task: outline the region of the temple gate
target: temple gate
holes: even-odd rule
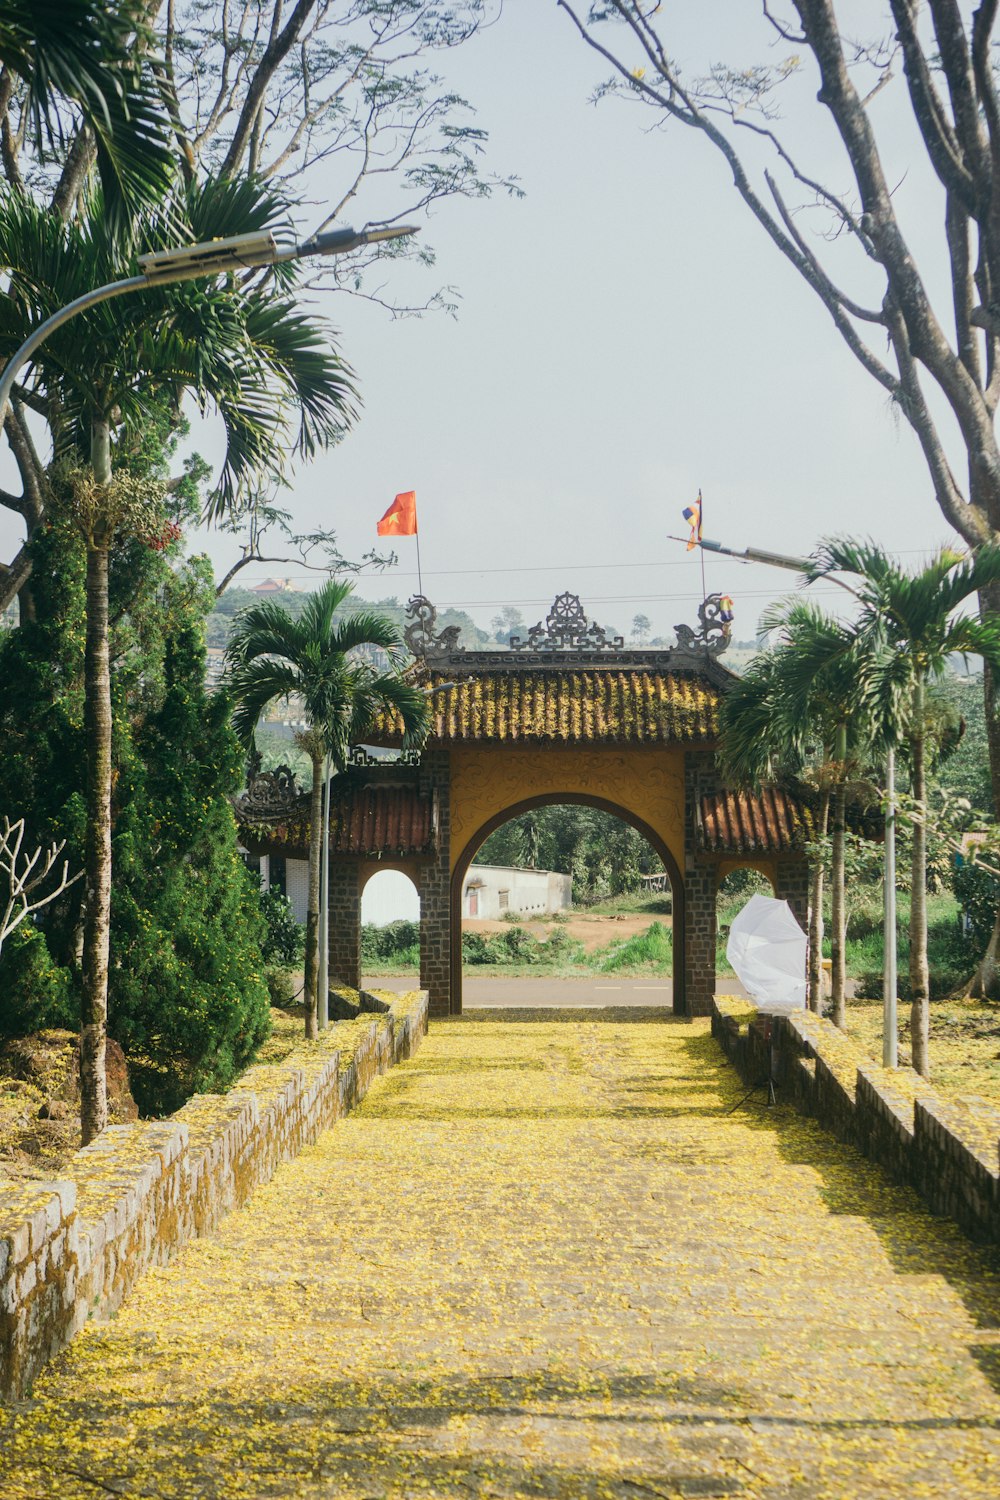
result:
[[[349,985],[360,984],[360,907],[365,881],[379,868],[403,869],[413,880],[421,898],[421,986],[429,990],[432,1016],[462,1011],[461,902],[471,860],[489,833],[525,810],[551,804],[583,803],[620,816],[646,838],[665,866],[672,891],[675,1012],[686,1016],[708,1013],[714,991],[717,883],[732,869],[750,865],[765,875],[806,926],[808,874],[805,849],[814,829],[809,806],[780,788],[768,788],[755,797],[726,789],[716,766],[719,702],[734,677],[719,659],[730,638],[717,595],[699,607],[700,629],[678,624],[674,649],[633,648],[588,621],[575,595],[557,597],[547,618],[503,652],[459,649],[454,628],[437,634],[435,608],[422,596],[410,602],[406,641],[416,660],[410,675],[432,698],[431,730],[422,752],[383,757],[401,742],[401,725],[386,722],[333,785],[330,848],[330,972]],[[308,798],[278,786],[267,774],[254,780],[236,808],[245,844],[253,850],[305,859],[308,841]]]

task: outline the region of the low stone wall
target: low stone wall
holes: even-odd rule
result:
[[[414,1052],[427,1028],[427,994],[394,997],[387,1012],[338,1023],[279,1064],[252,1066],[227,1095],[198,1095],[167,1120],[112,1127],[75,1155],[58,1183],[0,1183],[0,1397],[23,1397],[41,1366],[69,1341],[88,1318],[112,1316],[146,1267],[166,1262],[189,1238],[209,1232],[229,1210],[244,1203],[257,1185],[268,1181],[279,1163],[290,1159],[361,1100],[375,1076]]]
[[[746,1001],[717,996],[713,1004],[712,1031],[747,1083],[764,1085],[771,1076],[778,1091],[900,1180],[914,1186],[934,1212],[954,1218],[975,1240],[1000,1245],[1000,1107],[976,1096],[947,1100],[910,1068],[886,1070],[865,1055],[861,1048],[830,1022],[804,1010],[773,1019],[758,1015]]]

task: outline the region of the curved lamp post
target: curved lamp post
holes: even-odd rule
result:
[[[142,255],[138,259],[142,274],[109,283],[82,295],[41,323],[10,358],[0,378],[0,425],[4,421],[10,396],[18,373],[51,333],[82,311],[123,294],[192,279],[215,276],[222,273],[273,265],[309,257],[344,254],[368,244],[405,237],[417,232],[417,226],[400,226],[391,228],[356,231],[348,227],[316,235],[290,248],[280,248],[270,232],[239,235]]]

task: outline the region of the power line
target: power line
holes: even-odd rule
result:
[[[436,609],[500,608],[507,606],[532,606],[548,607],[553,603],[549,596],[525,598],[435,600]],[[670,604],[691,601],[701,603],[703,599],[701,592],[676,594],[605,596],[587,596],[586,602],[588,606],[596,604],[631,604],[635,603]],[[752,591],[738,591],[734,596],[737,602],[741,599],[759,598],[770,599],[775,597],[775,590],[756,590]],[[822,594],[842,597],[842,589],[812,587],[809,591],[809,597],[816,597]]]
[[[693,559],[684,558],[675,560],[614,562],[574,563],[562,562],[538,565],[516,565],[500,567],[476,567],[426,570],[427,577],[471,576],[552,572],[569,572],[647,568],[690,567]],[[393,568],[380,573],[369,573],[358,575],[365,580],[372,581],[381,578],[397,580],[418,578],[417,571]],[[926,555],[933,549],[923,548],[893,548],[888,550],[895,556]],[[274,571],[242,573],[242,581],[274,579]],[[278,572],[283,567],[296,568],[301,565],[291,559],[289,562],[276,565]],[[756,566],[752,563],[737,558],[728,560],[739,566]],[[313,569],[311,571],[335,573],[337,568]]]

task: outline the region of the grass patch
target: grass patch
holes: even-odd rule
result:
[[[659,922],[653,922],[646,931],[594,951],[586,960],[587,967],[602,973],[649,972],[670,975],[673,967],[672,931]]]
[[[591,904],[570,908],[570,914],[602,915],[647,915],[654,916],[670,915],[672,911],[672,902],[671,895],[669,891],[652,893],[643,891],[626,893]]]
[[[514,925],[497,933],[466,932],[462,935],[463,962],[469,971],[483,975],[504,975],[512,977],[542,973],[555,977],[580,977],[600,973],[641,973],[672,974],[673,957],[671,928],[655,920],[645,931],[620,940],[615,940],[589,953],[578,939],[569,936],[561,925],[555,924],[546,938],[538,939],[522,927]],[[402,947],[376,960],[384,972],[407,971],[418,966],[418,950]]]
[[[958,926],[959,907],[953,895],[949,892],[928,896],[928,952],[931,1000],[940,1000],[962,987],[972,974],[978,956]],[[884,952],[881,906],[869,901],[849,915],[847,950],[847,972],[856,982],[856,996],[861,999],[881,999]],[[911,997],[908,974],[909,956],[909,913],[905,899],[899,905],[897,973],[899,998],[907,1003]],[[824,951],[828,955],[830,946],[825,942]]]
[[[958,927],[959,906],[951,892],[928,895],[928,952],[931,980],[931,999],[938,1000],[954,992],[970,977],[977,957]],[[852,896],[848,914],[846,967],[848,976],[855,981],[857,998],[881,999],[884,956],[881,891],[864,888]],[[741,896],[719,901],[716,972],[722,975],[733,974],[725,953],[731,923],[748,898]],[[898,992],[901,1000],[908,1002],[910,997],[908,976],[909,948],[908,934],[909,916],[907,899],[901,895],[898,906]],[[824,957],[831,957],[828,929],[824,939]]]
[[[942,1094],[952,1097],[975,1094],[1000,1103],[1000,1006],[969,999],[943,1001],[932,1007],[930,1021],[930,1050],[931,1082]],[[882,1001],[853,1000],[847,1006],[847,1030],[874,1060],[882,1060]],[[899,1012],[898,1042],[900,1063],[909,1063],[909,1009],[901,1004]]]

